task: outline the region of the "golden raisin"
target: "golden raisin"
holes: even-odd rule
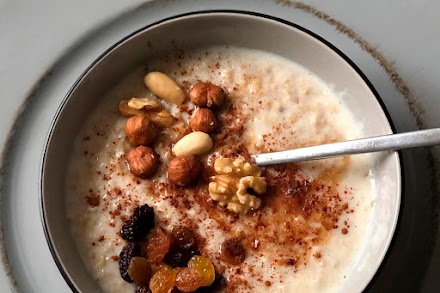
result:
[[[176,280],[176,272],[171,268],[167,266],[161,266],[151,278],[149,284],[150,289],[152,293],[169,293],[174,287]]]
[[[145,258],[141,257],[133,257],[130,262],[130,264],[128,270],[128,274],[130,277],[136,284],[141,285],[145,285],[149,283],[151,276],[151,272],[152,274],[150,263]]]
[[[198,256],[194,256],[189,260],[188,265],[188,267],[196,270],[202,274],[203,278],[203,285],[201,286],[209,286],[214,282],[215,278],[215,270],[213,265],[210,260],[203,256],[197,255]]]
[[[204,282],[204,278],[202,274],[198,271],[194,269],[190,268],[182,268],[177,275],[176,280],[176,284],[175,284],[178,289],[183,292],[193,292],[202,286],[203,286]]]
[[[152,234],[148,236],[146,245],[144,245],[143,249],[143,253],[150,262],[155,264],[159,264],[164,258],[164,257],[168,252],[170,248],[171,244],[171,237],[163,230],[158,226],[152,233]]]

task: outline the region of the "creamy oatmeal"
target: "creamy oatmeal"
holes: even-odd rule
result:
[[[355,264],[370,216],[373,187],[369,162],[365,156],[355,156],[262,168],[268,188],[258,197],[261,201],[259,207],[242,214],[235,213],[211,198],[208,186],[216,159],[225,158],[249,160],[249,154],[295,148],[356,138],[361,136],[361,129],[338,95],[311,73],[298,65],[281,57],[258,51],[228,47],[216,47],[197,51],[177,52],[151,61],[128,76],[106,95],[86,123],[77,139],[71,161],[67,186],[67,202],[72,232],[84,261],[105,292],[135,292],[135,285],[126,282],[121,278],[118,266],[119,255],[126,242],[119,233],[124,222],[129,219],[136,207],[147,204],[154,209],[155,223],[168,233],[178,226],[190,227],[197,235],[199,253],[207,257],[214,265],[216,272],[223,277],[215,289],[221,292],[336,292]],[[194,184],[184,187],[169,183],[167,168],[174,156],[172,150],[174,144],[191,131],[189,117],[194,114],[196,108],[187,98],[179,107],[153,95],[144,85],[144,75],[152,71],[160,71],[174,79],[186,93],[199,81],[207,81],[224,89],[227,94],[224,104],[215,111],[218,122],[212,127],[203,128],[212,138],[213,148],[204,155],[198,157],[202,165],[202,172]],[[130,143],[125,132],[126,118],[118,112],[118,102],[132,98],[149,98],[159,103],[175,117],[171,126],[158,130],[159,134],[151,146],[159,156],[158,170],[152,178],[142,179],[133,175],[127,167],[127,153],[134,148]],[[243,253],[237,262],[225,260],[225,245],[232,245],[239,240]]]

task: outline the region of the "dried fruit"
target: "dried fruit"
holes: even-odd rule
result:
[[[125,126],[125,131],[128,139],[131,144],[135,146],[144,145],[148,145],[153,142],[156,137],[158,133],[158,127],[151,120],[144,116],[133,116],[128,118]]]
[[[196,237],[194,233],[190,228],[183,226],[178,226],[172,230],[173,243],[169,251],[166,255],[164,261],[173,267],[186,267],[188,262],[194,255],[199,254],[199,252]]]
[[[190,228],[183,226],[176,226],[172,231],[172,235],[174,239],[173,247],[177,247],[181,249],[188,250],[192,249],[195,250],[197,249],[197,242],[196,237],[194,233]]]
[[[173,154],[178,157],[194,155],[198,155],[206,153],[213,147],[213,143],[211,137],[207,134],[203,132],[197,131],[186,135],[177,142],[174,146],[172,150]]]
[[[128,274],[132,281],[133,280],[136,284],[141,285],[146,285],[149,283],[151,276],[152,272],[150,264],[147,259],[146,259],[142,257],[133,257],[130,262],[130,264],[128,270]]]
[[[134,281],[130,278],[129,273],[129,268],[132,258],[137,257],[141,255],[141,249],[139,244],[135,243],[127,243],[122,249],[119,256],[119,268],[121,277],[127,282],[131,283]]]
[[[212,110],[204,108],[198,108],[193,114],[190,120],[190,125],[192,129],[192,130],[197,131],[205,132],[206,133],[210,133],[214,131],[217,125],[217,120]]]
[[[134,293],[151,293],[151,292],[148,285],[139,285],[138,287],[137,285],[136,292]]]
[[[193,156],[186,156],[184,157],[177,157],[172,160],[169,165],[168,170],[168,178],[170,182],[176,185],[181,186],[186,186],[192,183],[199,175],[202,169],[201,163]]]
[[[155,273],[150,280],[149,287],[152,292],[153,293],[169,293],[174,287],[176,280],[176,272],[172,269],[167,266],[161,266]]]
[[[175,81],[165,74],[161,72],[149,72],[144,78],[144,83],[154,94],[170,103],[175,103],[173,104],[181,105],[186,98],[185,92],[183,90]]]
[[[150,147],[143,146],[139,146],[131,151],[127,154],[127,162],[131,173],[136,176],[145,179],[155,175],[159,166],[160,161],[157,155]]]
[[[126,221],[124,223],[121,230],[121,235],[123,239],[130,241],[139,241],[143,239],[148,233],[154,225],[154,212],[152,208],[151,209],[147,204],[137,207],[134,212],[132,216]]]
[[[145,254],[147,258],[151,263],[158,264],[162,261],[170,249],[171,243],[171,237],[167,234],[158,226],[148,237],[147,242],[145,249]]]
[[[176,277],[176,284],[175,284],[178,289],[184,292],[193,292],[203,285],[204,283],[204,278],[202,274],[198,271],[194,269],[190,268],[184,268],[179,271],[179,272]]]
[[[164,262],[174,268],[177,267],[185,267],[190,259],[191,259],[194,255],[199,254],[198,250],[194,250],[190,249],[189,250],[174,248],[172,248],[166,255],[164,259]]]
[[[213,108],[220,107],[223,103],[225,99],[225,94],[222,88],[218,86],[212,84],[208,82],[199,82],[193,86],[189,94],[190,99],[193,104],[200,107],[204,107]]]
[[[188,263],[188,267],[198,271],[203,277],[203,284],[200,286],[209,286],[214,282],[215,278],[215,269],[213,265],[210,260],[203,256],[197,255],[191,258]]]
[[[222,243],[221,248],[221,257],[222,255],[224,261],[229,263],[233,265],[238,265],[243,262],[246,257],[247,253],[239,238],[231,238]]]

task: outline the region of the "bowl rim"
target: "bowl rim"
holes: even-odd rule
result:
[[[116,48],[143,31],[170,21],[201,15],[236,15],[249,16],[277,22],[298,30],[313,38],[324,45],[339,56],[354,70],[367,86],[374,96],[387,120],[392,132],[396,132],[393,122],[384,102],[372,84],[367,77],[362,71],[349,57],[330,42],[319,35],[295,23],[281,18],[266,14],[244,10],[228,9],[214,9],[212,10],[203,10],[173,15],[154,22],[138,29],[127,35],[112,45],[96,58],[81,74],[75,81],[63,98],[50,124],[50,127],[45,139],[39,174],[39,194],[40,216],[47,244],[58,269],[67,284],[74,293],[81,293],[82,291],[78,288],[76,283],[69,275],[59,256],[57,249],[55,247],[53,238],[46,219],[46,207],[44,197],[44,185],[45,169],[49,145],[52,139],[53,133],[60,116],[64,109],[68,101],[79,85],[90,71]],[[395,239],[395,232],[401,221],[401,212],[402,198],[404,194],[404,165],[401,151],[395,151],[396,163],[399,171],[398,176],[398,195],[396,208],[390,233],[386,239],[386,243],[374,271],[370,278],[365,279],[364,283],[361,287],[363,291],[369,287],[371,283],[377,276],[382,266],[385,259],[390,252],[390,248]]]

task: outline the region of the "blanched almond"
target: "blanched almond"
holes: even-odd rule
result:
[[[173,103],[177,105],[181,105],[185,99],[186,95],[182,88],[178,85],[175,81],[165,74],[161,72],[149,72],[144,78],[144,82],[148,89],[156,95],[161,98],[168,102]]]
[[[178,157],[183,156],[198,155],[206,153],[213,147],[213,143],[211,137],[207,134],[203,132],[196,131],[189,134],[185,136],[177,142],[174,146],[172,150],[173,154]]]

